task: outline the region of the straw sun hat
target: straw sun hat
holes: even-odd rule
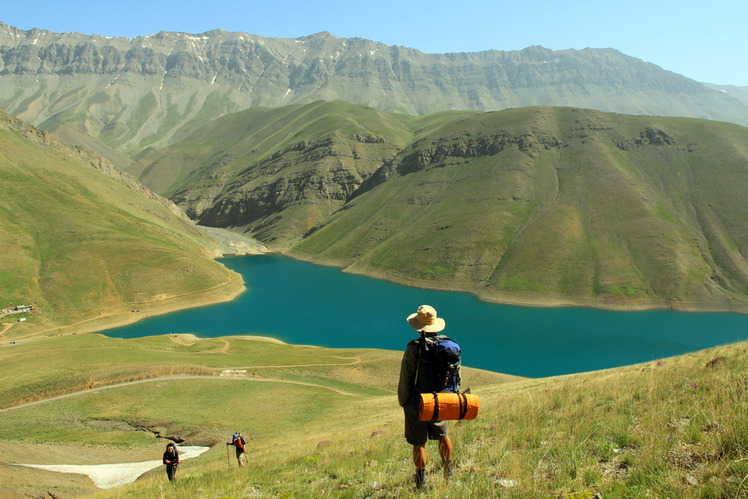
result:
[[[418,308],[417,312],[408,316],[407,321],[414,330],[419,331],[423,331],[429,333],[433,333],[441,331],[445,328],[445,320],[438,317],[435,309],[428,305],[423,305]]]

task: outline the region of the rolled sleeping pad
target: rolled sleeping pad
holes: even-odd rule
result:
[[[418,404],[420,421],[435,421],[473,419],[477,418],[480,403],[478,395],[470,393],[440,392],[442,393],[422,393]]]

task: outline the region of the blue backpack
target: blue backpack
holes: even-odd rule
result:
[[[420,341],[420,367],[427,369],[429,384],[424,391],[428,393],[443,392],[459,392],[460,380],[461,350],[459,345],[454,341],[448,338],[443,338],[437,341],[430,341],[423,335]]]

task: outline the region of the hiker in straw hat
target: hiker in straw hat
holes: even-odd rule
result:
[[[422,350],[425,342],[437,342],[447,337],[437,334],[445,328],[445,320],[438,317],[435,309],[428,305],[421,305],[416,312],[407,317],[407,321],[412,328],[422,334],[419,338],[408,343],[402,359],[398,389],[398,402],[404,410],[405,420],[405,437],[407,442],[413,446],[413,459],[416,471],[414,476],[416,488],[422,488],[425,484],[426,451],[425,447],[427,440],[438,440],[438,448],[443,464],[445,478],[449,479],[452,474],[452,445],[448,432],[448,421],[431,422],[419,420],[417,403],[420,393],[429,391],[427,387],[434,385],[433,381],[429,379],[430,371],[423,367]]]

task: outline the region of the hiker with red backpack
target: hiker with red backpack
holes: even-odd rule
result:
[[[413,446],[413,459],[416,471],[414,476],[416,488],[421,489],[425,484],[426,453],[425,446],[427,440],[438,440],[439,453],[443,463],[444,477],[448,480],[452,477],[452,443],[448,433],[448,421],[419,421],[418,403],[421,393],[434,393],[446,390],[457,391],[460,379],[460,353],[459,346],[444,335],[437,334],[445,328],[445,320],[438,317],[434,308],[424,304],[418,308],[417,312],[407,317],[407,321],[413,329],[421,333],[420,338],[409,342],[402,359],[398,389],[398,402],[404,410],[405,420],[405,437],[407,442]],[[448,358],[452,361],[443,360]]]
[[[234,445],[236,449],[236,456],[238,463],[239,468],[244,466],[245,448],[246,441],[241,434],[237,432],[233,434],[232,441],[226,443],[226,445]]]
[[[166,471],[169,481],[175,481],[175,476],[178,464],[180,463],[179,456],[178,452],[174,443],[169,442],[166,447],[162,460],[164,465],[166,466]]]

